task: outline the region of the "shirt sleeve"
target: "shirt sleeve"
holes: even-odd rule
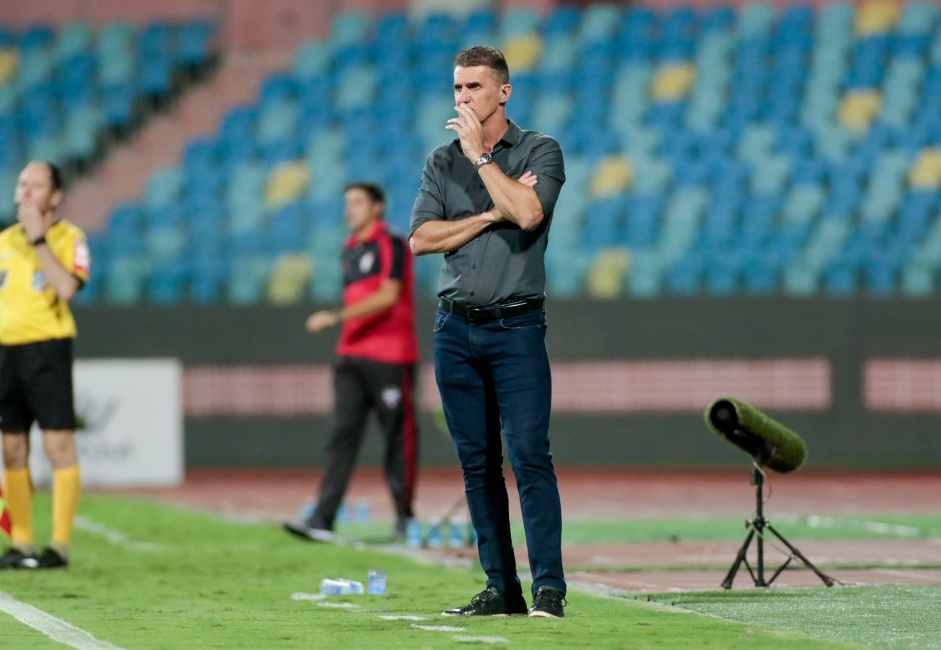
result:
[[[398,236],[388,237],[388,248],[389,266],[386,278],[399,281],[403,280],[404,275],[405,241]]]
[[[63,267],[79,280],[82,284],[86,283],[90,275],[91,265],[91,261],[89,247],[86,239],[84,235],[80,233],[76,233],[71,239],[70,244],[63,249],[64,257],[61,261]]]
[[[419,227],[429,221],[444,219],[444,203],[434,169],[434,151],[426,160],[421,179],[418,195],[413,206],[408,234],[409,239]]]
[[[553,213],[562,186],[565,181],[564,164],[561,147],[555,139],[547,136],[542,136],[541,141],[533,147],[527,168],[537,176],[538,181],[534,189],[542,207],[544,215],[548,217]]]

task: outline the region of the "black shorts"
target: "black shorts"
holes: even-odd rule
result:
[[[4,432],[28,432],[35,420],[43,430],[74,430],[76,426],[73,392],[73,358],[72,339],[54,339],[40,342],[18,345],[0,345],[0,429]]]

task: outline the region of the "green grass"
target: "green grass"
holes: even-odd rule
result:
[[[481,572],[436,566],[371,548],[361,549],[300,542],[274,526],[236,523],[201,513],[89,493],[82,498],[81,516],[99,526],[96,533],[85,527],[76,531],[71,569],[59,572],[2,572],[0,591],[67,621],[112,644],[126,648],[442,648],[466,646],[454,636],[501,637],[509,642],[496,645],[517,648],[674,648],[678,649],[843,648],[862,643],[877,647],[931,647],[898,645],[902,637],[924,642],[925,614],[937,611],[938,589],[853,589],[755,590],[702,594],[674,594],[641,599],[603,597],[572,591],[564,621],[522,618],[456,619],[440,617],[441,609],[462,604],[483,587]],[[363,581],[371,568],[386,569],[390,578],[386,596],[331,597],[327,602],[353,604],[356,610],[323,607],[316,601],[291,599],[295,592],[316,593],[323,577],[344,577]],[[4,647],[23,649],[64,647],[0,612],[0,634]],[[707,531],[714,527],[703,519],[681,528],[682,520],[625,522],[608,530],[634,530],[638,539],[650,540],[668,531]],[[418,625],[448,625],[463,628],[461,632],[419,630],[410,621],[382,619],[381,615],[415,615],[427,618]],[[49,494],[38,494],[36,520],[40,541],[48,535]],[[605,524],[589,522],[567,526],[567,541],[603,532]],[[841,611],[855,629],[844,637],[833,631]],[[385,534],[389,528],[380,524],[357,530],[352,523],[346,532]],[[739,539],[741,521],[727,539]]]
[[[744,517],[704,517],[700,518],[649,518],[625,520],[585,521],[565,521],[562,542],[572,544],[605,543],[700,542],[718,542],[741,541],[745,537]],[[777,530],[789,538],[804,540],[864,539],[912,539],[941,538],[941,515],[837,516],[839,517],[779,515],[769,518]],[[522,526],[513,529],[514,537],[523,535]]]
[[[718,516],[714,517],[667,518],[638,518],[627,520],[566,520],[563,531],[563,544],[647,543],[668,542],[723,542],[742,541],[745,533],[745,517]],[[872,540],[941,538],[941,515],[905,514],[859,516],[781,515],[769,518],[776,529],[787,537],[805,541],[852,539]],[[378,542],[387,540],[390,530],[389,523],[365,523],[348,522],[339,524],[337,529],[339,533],[368,542]],[[514,539],[524,539],[523,525],[519,522],[512,527]]]
[[[828,589],[824,587],[804,589],[775,589],[752,591],[709,592],[651,596],[643,599],[664,603],[698,612],[754,624],[771,625],[798,630],[813,636],[840,642],[866,644],[884,648],[941,648],[941,587],[923,587],[886,585],[876,587]]]

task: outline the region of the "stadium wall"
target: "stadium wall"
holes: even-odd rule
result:
[[[808,467],[938,468],[941,449],[941,360],[937,332],[937,303],[931,300],[819,299],[663,299],[636,301],[551,300],[548,344],[554,367],[554,412],[552,442],[558,464],[736,466],[748,459],[706,429],[701,414],[714,397],[728,394],[743,398],[804,436],[809,449]],[[337,335],[305,335],[302,324],[312,307],[169,307],[111,308],[102,306],[77,308],[81,334],[76,347],[79,358],[178,358],[183,362],[186,457],[188,466],[321,465],[329,425],[332,394],[329,368]],[[430,361],[433,303],[422,302],[417,311],[422,360],[418,381],[422,432],[421,459],[425,465],[455,464],[454,450],[444,429]],[[366,462],[379,462],[381,442],[373,431],[362,456]]]

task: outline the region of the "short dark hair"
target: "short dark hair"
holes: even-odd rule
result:
[[[373,203],[385,203],[385,194],[381,187],[377,184],[369,182],[356,182],[348,184],[345,188],[344,193],[351,190],[361,190],[365,192]]]
[[[51,161],[43,161],[49,170],[51,186],[52,191],[60,191],[63,187],[63,178],[61,168]]]
[[[495,74],[498,80],[502,84],[509,84],[509,70],[507,62],[503,53],[498,49],[484,45],[478,45],[463,50],[456,55],[454,62],[455,67],[465,67],[484,66],[490,68]]]

